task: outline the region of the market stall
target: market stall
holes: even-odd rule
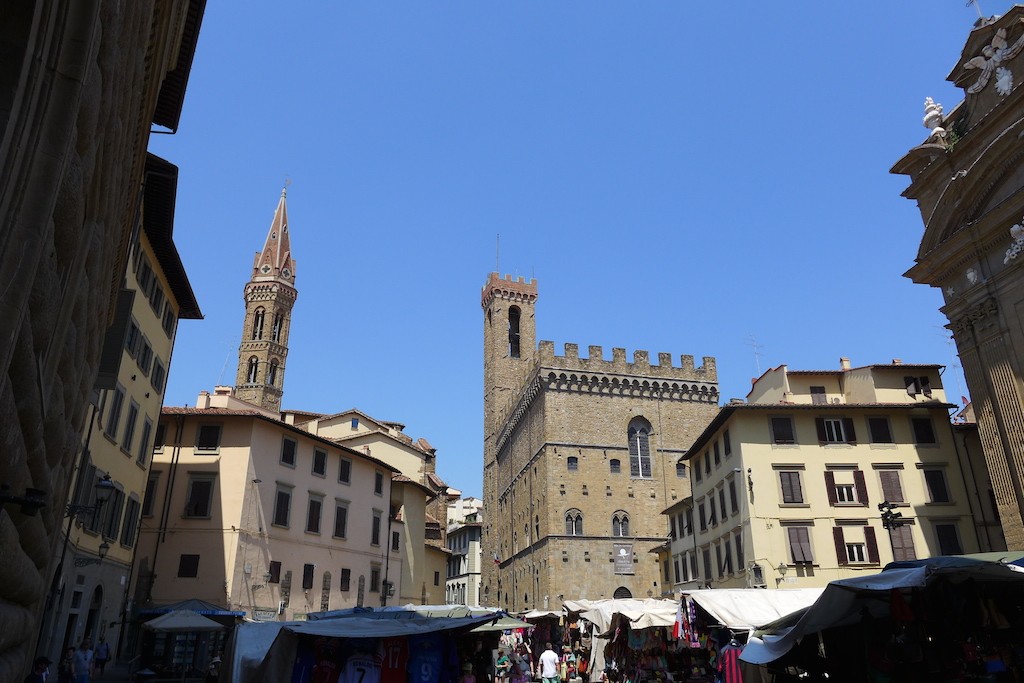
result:
[[[1019,635],[1024,627],[1024,570],[1018,557],[1008,562],[985,556],[952,556],[889,564],[880,574],[831,582],[813,606],[755,630],[740,660],[762,666],[776,675],[776,680],[822,680],[839,681],[888,680],[911,681],[932,680],[985,681],[1019,680],[1024,671]]]

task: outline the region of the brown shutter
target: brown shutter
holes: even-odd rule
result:
[[[858,502],[863,505],[867,506],[869,504],[864,472],[858,469],[853,471],[854,477],[854,481]]]
[[[864,531],[867,550],[868,562],[875,564],[879,564],[879,556],[875,530],[872,526],[865,526]]]
[[[791,503],[796,502],[793,489],[793,473],[789,472],[780,472],[780,478],[784,503]]]
[[[121,289],[118,294],[114,316],[110,326],[106,329],[95,381],[94,388],[111,390],[116,387],[120,364],[123,353],[126,333],[131,320],[131,312],[134,300],[135,290],[129,289]]]
[[[819,417],[820,418],[815,418],[815,423],[819,442],[824,443],[826,442],[826,435],[824,423],[824,419]]]
[[[846,553],[845,543],[843,529],[840,527],[834,527],[833,531],[838,563],[840,566],[844,566],[848,564],[848,557]]]
[[[835,477],[832,471],[829,470],[825,472],[825,479],[828,499],[831,506],[836,506],[838,501],[837,500]]]
[[[898,503],[904,501],[900,480],[899,470],[884,470],[880,472],[883,495],[884,499],[891,503]]]
[[[804,503],[800,478],[800,474],[796,472],[791,473],[793,492],[795,497],[793,502],[799,503]]]
[[[902,526],[890,531],[890,535],[895,561],[907,561],[916,559],[916,555],[913,544],[912,529],[907,526]]]
[[[857,440],[854,425],[852,418],[842,418],[845,439],[847,443],[855,444]]]

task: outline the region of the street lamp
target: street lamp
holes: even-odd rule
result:
[[[893,529],[898,528],[904,525],[906,521],[902,519],[903,514],[894,510],[895,506],[888,501],[884,501],[878,504],[878,508],[881,514],[883,528],[890,531]]]
[[[108,473],[101,478],[98,479],[94,488],[95,504],[90,505],[82,504],[67,504],[66,509],[65,516],[78,519],[79,515],[86,513],[91,513],[94,519],[102,507],[109,499],[115,488]]]
[[[27,516],[35,516],[39,509],[46,506],[45,496],[45,492],[41,490],[33,488],[26,488],[24,495],[18,495],[11,493],[11,488],[6,484],[0,484],[0,508],[9,503],[20,505],[20,513]]]
[[[101,564],[110,549],[110,545],[105,541],[98,547],[98,558],[76,558],[74,562],[74,567],[82,567],[94,564]]]

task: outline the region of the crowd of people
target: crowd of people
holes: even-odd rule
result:
[[[86,683],[99,678],[104,674],[105,668],[111,657],[110,647],[102,635],[94,648],[89,638],[83,639],[78,648],[68,647],[57,664],[56,679],[57,683]],[[34,660],[33,671],[24,679],[24,683],[50,683],[50,666],[54,663],[43,655]]]

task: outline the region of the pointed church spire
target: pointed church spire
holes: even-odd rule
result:
[[[292,258],[291,251],[286,198],[287,188],[283,188],[263,249],[255,257],[252,281],[261,281],[273,279],[282,280],[294,287],[295,279],[295,264]]]
[[[235,391],[237,397],[272,411],[280,411],[292,311],[297,295],[295,284],[295,263],[292,259],[286,201],[286,191],[282,190],[272,223],[262,250],[256,254],[252,278],[245,286],[246,315],[243,326]]]

